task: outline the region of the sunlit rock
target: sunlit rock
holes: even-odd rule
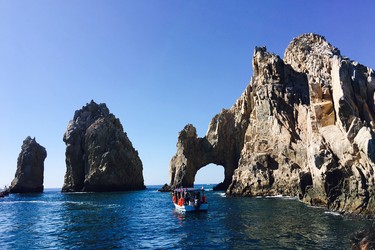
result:
[[[241,196],[283,195],[296,196],[306,203],[325,206],[334,211],[370,215],[375,215],[375,203],[374,199],[375,185],[374,174],[375,160],[374,127],[375,108],[374,103],[375,75],[373,70],[341,55],[339,50],[327,42],[324,37],[314,34],[304,34],[292,40],[284,53],[284,60],[262,47],[255,48],[252,63],[254,73],[250,83],[242,95],[230,110],[225,110],[213,118],[205,137],[198,139],[194,133],[189,137],[180,136],[191,128],[187,127],[180,133],[177,145],[177,152],[170,162],[171,185],[176,187],[182,185],[193,186],[195,174],[201,168],[210,163],[222,165],[226,170],[224,183],[228,195]]]

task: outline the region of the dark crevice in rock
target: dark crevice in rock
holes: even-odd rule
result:
[[[302,195],[305,195],[307,187],[311,187],[313,184],[313,182],[312,177],[310,172],[304,173],[305,172],[301,172],[300,175],[300,186],[302,193]]]
[[[360,175],[361,179],[361,187],[363,191],[363,194],[360,194],[360,196],[363,196],[363,200],[361,204],[356,208],[357,211],[358,209],[360,214],[368,205],[370,197],[369,193],[368,188],[367,180],[362,170],[358,167],[356,167]]]
[[[338,197],[342,194],[342,189],[345,176],[345,175],[341,169],[335,169],[330,170],[326,173],[325,180],[325,185],[324,185],[328,200],[328,207],[332,207],[332,205],[337,198]]]

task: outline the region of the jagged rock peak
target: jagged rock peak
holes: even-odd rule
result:
[[[197,138],[197,134],[196,129],[192,124],[187,124],[181,132],[180,130],[179,136],[180,140],[182,140],[186,138]]]
[[[301,72],[308,73],[325,67],[327,65],[320,64],[316,65],[317,61],[327,61],[335,55],[341,58],[340,51],[329,43],[323,36],[317,34],[310,33],[304,34],[297,37],[292,40],[286,49],[284,55],[284,59],[285,63],[291,65],[296,72]]]
[[[252,84],[257,83],[257,85],[270,84],[276,84],[283,80],[284,76],[284,63],[282,59],[278,55],[271,53],[267,51],[266,47],[255,47],[252,63],[254,73],[252,81]]]
[[[104,117],[109,115],[110,113],[105,103],[103,103],[97,104],[95,101],[91,100],[91,102],[87,104],[80,109],[75,112],[73,120],[76,122],[80,122],[82,123],[87,122],[88,119],[93,120],[97,119],[100,117]]]
[[[28,193],[43,192],[44,166],[44,161],[47,156],[46,149],[36,142],[36,139],[29,136],[23,141],[23,144],[17,162],[17,168],[16,172],[15,177],[12,182],[10,188],[10,193]]]
[[[317,34],[311,33],[306,33],[308,34],[303,34],[293,39],[289,44],[285,51],[284,56],[284,60],[288,63],[287,59],[290,54],[297,52],[296,54],[300,54],[301,52],[305,55],[311,54],[316,55],[322,55],[332,57],[335,55],[340,56],[340,50],[335,47],[328,42],[325,37]]]
[[[143,171],[142,163],[138,155],[127,135],[124,131],[119,119],[109,112],[105,104],[98,104],[92,101],[75,112],[74,119],[70,121],[66,132],[63,139],[66,144],[66,163],[67,169],[62,192],[93,191],[99,192],[104,191],[114,191],[135,190],[144,188]]]

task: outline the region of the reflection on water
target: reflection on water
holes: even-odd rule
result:
[[[315,249],[346,249],[349,245],[349,237],[356,231],[371,223],[371,221],[344,217],[328,213],[321,209],[311,208],[292,199],[272,198],[229,198],[220,193],[210,191],[206,193],[209,204],[209,212],[181,214],[175,211],[169,193],[159,193],[153,189],[143,191],[116,193],[62,194],[57,191],[36,195],[12,195],[0,201],[0,208],[4,215],[0,217],[0,249],[32,248],[36,249],[77,248],[94,248],[109,249],[113,248],[130,249],[190,249],[194,248],[244,249],[286,248]]]

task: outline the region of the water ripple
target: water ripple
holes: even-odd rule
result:
[[[174,210],[169,193],[155,192],[156,188],[150,190],[119,193],[99,193],[62,194],[58,192],[49,192],[39,195],[12,195],[0,201],[0,208],[3,213],[0,219],[0,249],[110,249],[114,248],[127,249],[284,249],[315,249],[348,248],[350,234],[366,225],[370,225],[371,221],[346,218],[323,210],[310,208],[288,197],[244,198],[225,197],[224,193],[208,191],[207,196],[210,206],[209,212],[203,213],[181,214]]]

